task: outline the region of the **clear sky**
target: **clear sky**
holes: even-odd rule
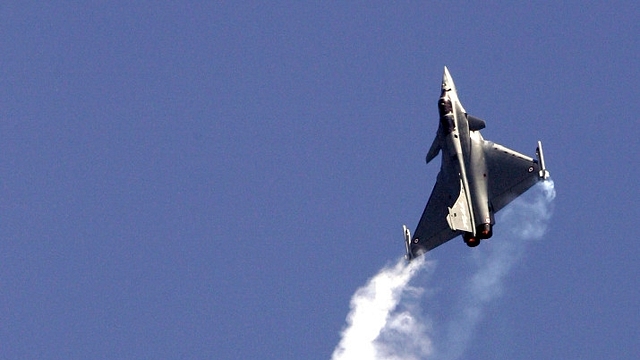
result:
[[[0,358],[80,358],[329,359],[340,338],[353,293],[382,268],[403,256],[402,223],[414,229],[434,184],[440,159],[426,166],[424,160],[437,128],[437,101],[444,64],[450,69],[466,111],[487,121],[484,137],[532,156],[538,139],[542,140],[557,194],[546,235],[530,244],[503,280],[501,295],[487,303],[462,358],[583,359],[635,359],[640,353],[640,283],[638,259],[640,119],[640,8],[635,1],[615,1],[592,5],[579,1],[522,3],[392,2],[256,2],[4,1],[0,6]],[[478,270],[471,262],[478,248],[470,249],[456,238],[428,255],[436,268],[419,285],[429,290],[463,282]],[[421,299],[421,312],[437,325],[441,315],[454,311],[455,294]],[[496,224],[496,236],[509,230]]]

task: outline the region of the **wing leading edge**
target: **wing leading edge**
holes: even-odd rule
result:
[[[432,192],[415,231],[412,238],[411,253],[407,257],[412,257],[416,252],[424,252],[429,251],[438,246],[461,234],[461,231],[452,231],[447,220],[450,214],[449,208],[453,208],[461,192],[461,184],[458,171],[453,164],[443,157],[443,163]]]

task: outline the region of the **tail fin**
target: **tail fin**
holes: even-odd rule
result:
[[[460,194],[456,202],[452,208],[448,208],[449,212],[447,216],[447,221],[451,229],[455,231],[459,230],[467,232],[474,233],[473,213],[472,212],[469,200],[467,196],[462,179],[460,181]]]

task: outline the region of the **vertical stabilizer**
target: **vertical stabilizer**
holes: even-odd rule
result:
[[[470,204],[470,199],[468,199],[462,179],[460,181],[460,194],[455,204],[450,208],[448,208],[449,213],[447,216],[447,221],[450,227],[454,231],[459,230],[471,233],[474,233],[473,215]]]

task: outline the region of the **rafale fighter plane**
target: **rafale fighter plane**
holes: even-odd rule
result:
[[[537,160],[492,142],[484,140],[479,131],[485,127],[485,121],[467,114],[458,97],[454,83],[446,66],[442,82],[442,91],[438,102],[439,118],[439,126],[436,137],[426,157],[427,164],[442,151],[442,159],[441,168],[431,195],[413,236],[405,226],[403,226],[408,261],[460,235],[469,247],[476,247],[482,239],[489,239],[492,235],[492,227],[495,223],[494,214],[539,181],[545,180],[550,176],[545,167],[542,145],[539,140],[536,152]]]

